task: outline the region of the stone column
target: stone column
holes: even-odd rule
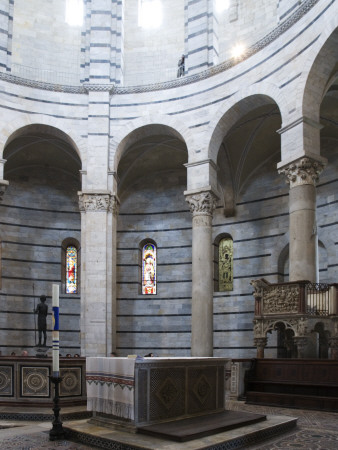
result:
[[[290,224],[289,229],[290,238],[289,247],[289,281],[308,280],[316,283],[318,274],[317,268],[318,264],[317,257],[317,237],[316,214],[316,193],[315,184],[318,179],[320,174],[324,167],[324,163],[320,158],[316,159],[308,157],[302,157],[284,166],[280,167],[279,172],[285,175],[290,186],[289,201]]]
[[[117,198],[108,191],[87,191],[79,193],[79,205],[81,213],[81,353],[85,356],[108,356],[115,344],[115,334],[116,298],[113,299],[112,290],[116,283],[115,270],[115,256],[116,247],[115,243],[117,204]]]
[[[308,342],[308,338],[304,336],[296,336],[292,338],[294,342],[297,347],[297,358],[304,358],[306,357],[305,353],[307,348]]]
[[[191,194],[187,193],[186,198],[193,216],[192,223],[192,319],[191,352],[192,356],[208,357],[213,356],[213,261],[212,238],[212,219],[213,211],[216,205],[216,197],[211,191],[204,191]]]
[[[329,338],[329,347],[331,350],[330,355],[330,359],[337,360],[338,360],[338,336],[334,336]]]
[[[257,358],[263,359],[264,357],[264,350],[267,344],[267,338],[265,337],[262,337],[258,338],[254,338],[254,345],[256,346],[257,350]]]

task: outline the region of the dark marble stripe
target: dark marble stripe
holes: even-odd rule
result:
[[[42,113],[40,112],[36,112],[28,110],[25,110],[17,108],[7,106],[0,104],[0,108],[11,111],[19,112],[31,115],[39,115]],[[86,117],[67,116],[51,114],[44,112],[43,115],[46,116],[71,120],[75,120],[86,121],[89,119]]]
[[[61,248],[61,245],[40,244],[39,244],[23,242],[19,242],[13,241],[4,240],[3,239],[2,244],[9,244],[27,246],[38,247],[57,248]]]
[[[297,2],[283,14],[280,16],[280,20],[282,20],[288,15],[296,8],[299,6],[299,1]]]
[[[44,209],[40,208],[36,208],[20,206],[4,204],[0,203],[0,207],[4,207],[14,209],[25,210],[36,211],[45,213],[48,212],[55,213],[60,214],[58,213],[67,214],[75,214],[79,215],[81,213],[78,211],[72,211],[56,210]]]
[[[60,261],[56,262],[50,261],[34,260],[30,260],[11,258],[1,258],[2,261],[12,261],[24,263],[36,264],[40,264],[59,265],[60,267],[61,263]]]
[[[6,226],[14,226],[20,228],[28,228],[45,230],[49,230],[64,231],[68,232],[73,231],[79,232],[82,230],[80,229],[64,228],[52,227],[48,227],[29,225],[25,225],[21,224],[13,223],[0,222],[1,225]]]
[[[287,213],[283,213],[269,216],[265,216],[257,218],[253,218],[249,219],[226,223],[214,225],[211,226],[214,228],[228,226],[236,225],[241,224],[255,222],[263,220],[267,220],[279,218],[285,216],[289,216],[289,215],[288,211]]]

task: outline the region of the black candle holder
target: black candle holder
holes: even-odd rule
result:
[[[65,439],[65,432],[62,426],[62,423],[59,417],[60,408],[59,403],[59,385],[63,378],[59,377],[50,376],[50,379],[54,385],[54,392],[55,394],[53,400],[54,405],[53,409],[54,413],[54,418],[52,423],[53,427],[50,431],[49,436],[51,441]]]

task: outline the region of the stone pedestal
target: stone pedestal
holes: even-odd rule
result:
[[[192,224],[192,321],[191,356],[213,356],[213,262],[212,239],[212,214],[216,204],[216,196],[211,192],[200,192],[195,194],[186,195],[186,199],[193,215]]]
[[[49,347],[45,346],[46,347],[38,346],[35,349],[37,359],[38,358],[47,358],[47,353],[49,349]]]

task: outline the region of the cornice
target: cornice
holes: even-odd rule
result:
[[[247,49],[246,53],[239,59],[232,58],[222,63],[196,74],[165,82],[146,85],[124,87],[116,86],[113,84],[106,85],[92,84],[88,83],[74,86],[49,83],[31,80],[15,76],[4,72],[0,72],[0,79],[14,84],[26,86],[38,89],[59,92],[81,94],[85,94],[91,91],[101,92],[108,91],[112,94],[116,95],[147,92],[163,90],[174,88],[194,83],[208,78],[225,71],[231,68],[255,54],[277,39],[297,22],[320,1],[318,0],[305,0],[302,4],[294,13],[261,39]]]

